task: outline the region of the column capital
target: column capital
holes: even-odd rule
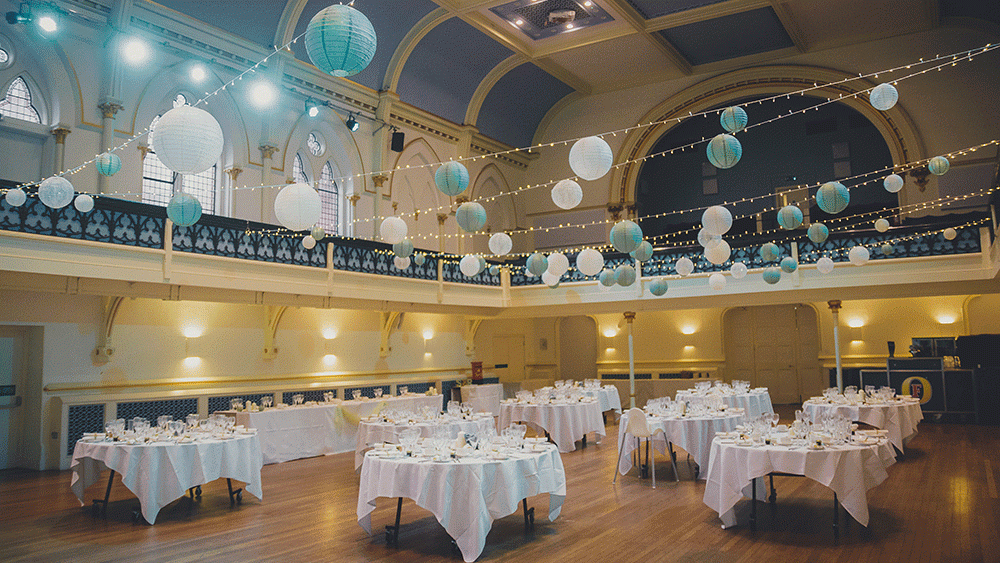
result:
[[[840,300],[830,300],[829,302],[828,300],[828,305],[831,311],[835,313],[838,312],[841,307],[842,301]]]
[[[224,171],[230,178],[231,182],[235,184],[239,175],[241,175],[242,169],[236,166],[234,166]]]
[[[279,151],[278,147],[271,145],[261,145],[257,148],[260,150],[263,159],[271,159],[275,153]]]
[[[624,315],[624,319],[630,324],[634,321],[636,314],[635,312],[624,312],[623,315]]]
[[[71,129],[61,126],[57,126],[51,130],[51,134],[55,137],[55,142],[58,144],[64,144],[67,135],[71,133]]]
[[[610,214],[613,221],[619,221],[621,217],[621,214],[624,209],[624,205],[620,204],[615,204],[607,206],[608,213]]]
[[[372,180],[376,188],[381,188],[384,184],[389,178],[387,175],[378,174],[371,177]]]
[[[118,111],[120,111],[124,109],[122,105],[119,103],[111,101],[107,101],[96,106],[102,111],[103,118],[108,119],[114,119]]]
[[[438,215],[437,213],[437,218],[439,225],[444,225],[445,222],[449,216],[449,214],[445,213],[439,213]]]
[[[350,194],[352,195],[347,196],[348,201],[350,201],[352,205],[352,206],[356,207],[357,202],[361,199],[360,195],[356,193]]]
[[[145,158],[148,153],[151,152],[151,148],[149,146],[143,145],[137,145],[136,147],[139,152],[140,152],[141,156],[140,162],[144,161]]]

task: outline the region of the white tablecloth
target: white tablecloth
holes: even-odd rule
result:
[[[244,482],[246,491],[262,500],[260,444],[256,435],[246,435],[226,440],[209,440],[184,444],[168,443],[156,443],[137,445],[107,442],[78,442],[73,452],[71,489],[83,505],[85,489],[97,481],[102,471],[110,469],[119,473],[125,486],[138,497],[143,517],[148,523],[153,524],[159,511],[166,505],[183,496],[189,488],[208,483],[220,478],[230,478]]]
[[[620,415],[622,408],[620,398],[617,388],[612,385],[606,385],[593,392],[585,389],[585,395],[593,396],[599,402],[601,412],[614,411]]]
[[[375,422],[361,421],[358,428],[355,452],[355,465],[356,469],[361,466],[365,450],[372,445],[382,443],[399,443],[399,433],[405,428],[416,428],[420,430],[421,437],[431,437],[436,427],[442,425],[447,426],[450,438],[456,438],[459,432],[471,433],[479,436],[484,435],[488,427],[493,427],[496,421],[491,415],[473,420],[453,420],[437,423],[396,424],[385,422]]]
[[[887,441],[883,440],[877,445],[856,445],[828,446],[818,451],[803,447],[791,449],[784,446],[747,447],[722,443],[716,438],[712,445],[704,498],[704,503],[717,512],[727,528],[736,524],[734,509],[737,502],[751,491],[752,479],[764,476],[772,472],[783,472],[808,477],[831,489],[837,494],[840,504],[862,525],[867,526],[869,521],[867,490],[877,486],[888,477],[886,470],[895,460],[895,455]]]
[[[699,478],[706,479],[712,444],[716,432],[733,431],[743,418],[743,412],[717,417],[698,417],[668,418],[656,416],[647,416],[647,423],[652,431],[662,427],[664,434],[657,434],[653,440],[654,448],[662,454],[666,452],[666,439],[682,448],[692,456],[700,468]],[[619,472],[624,475],[633,467],[631,453],[636,449],[635,438],[626,432],[626,420],[624,416],[619,424],[618,441],[619,450],[624,447],[619,464]]]
[[[772,413],[774,412],[768,390],[754,391],[744,394],[722,394],[723,401],[728,407],[743,408],[750,418],[755,418],[765,413]],[[685,401],[695,404],[702,403],[708,401],[707,397],[716,396],[712,394],[708,395],[691,390],[677,391],[675,399],[679,401]]]
[[[481,553],[493,521],[516,512],[521,499],[544,493],[549,493],[549,520],[554,521],[560,513],[566,493],[566,479],[560,456],[554,446],[546,445],[542,452],[519,455],[503,461],[463,458],[456,462],[433,462],[419,461],[415,458],[387,459],[376,457],[370,451],[365,457],[361,471],[357,511],[358,523],[371,535],[371,515],[378,497],[406,497],[414,500],[417,505],[433,513],[451,537],[455,539],[465,561],[474,561]]]
[[[259,412],[245,412],[235,413],[237,424],[257,429],[265,464],[278,463],[303,458],[354,451],[359,420],[385,409],[405,410],[419,412],[423,406],[430,406],[440,412],[442,405],[442,397],[415,394],[396,397],[386,397],[364,401],[338,401],[316,405],[269,409]]]
[[[841,415],[853,421],[866,423],[877,428],[887,430],[889,440],[901,453],[906,444],[916,435],[918,422],[923,419],[922,410],[918,400],[904,399],[891,404],[869,405],[829,404],[811,401],[806,401],[803,406],[805,413],[814,419],[821,414],[832,415]]]
[[[461,401],[472,405],[476,412],[485,412],[489,413],[493,416],[499,416],[500,404],[503,398],[504,393],[502,384],[482,384],[480,385],[467,385],[460,387],[461,391]]]
[[[575,442],[585,437],[587,433],[594,432],[598,443],[605,434],[604,424],[599,403],[595,401],[548,404],[550,403],[538,404],[504,402],[501,406],[499,428],[503,429],[513,422],[525,422],[538,432],[547,432],[563,453],[575,451]]]

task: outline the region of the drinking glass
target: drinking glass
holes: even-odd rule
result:
[[[262,397],[261,401],[262,405],[266,408],[270,408],[273,404],[273,397],[271,396],[264,396],[266,397]]]
[[[356,401],[361,399],[362,393],[360,389],[355,389],[353,390],[352,391],[352,399]]]
[[[408,386],[399,386],[398,389],[399,395],[406,395],[408,392]]]
[[[304,400],[304,395],[300,393],[296,394],[294,394],[292,398],[293,400],[293,404],[295,405],[299,405],[303,404]]]
[[[384,391],[382,387],[376,387],[374,390],[374,394],[375,398],[381,398],[383,394]]]
[[[169,422],[171,422],[173,419],[172,415],[162,415],[157,418],[157,426],[162,430],[166,430]]]

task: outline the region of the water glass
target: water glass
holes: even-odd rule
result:
[[[295,405],[302,405],[304,401],[304,394],[298,393],[292,396],[294,406]]]
[[[383,394],[384,390],[382,387],[376,387],[374,390],[374,394],[375,398],[381,398]]]
[[[399,385],[398,390],[399,395],[406,395],[408,392],[408,386],[400,386]]]
[[[362,393],[360,389],[356,389],[352,390],[352,399],[356,401],[361,399],[360,398]]]

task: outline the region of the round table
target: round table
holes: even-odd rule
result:
[[[452,418],[441,420],[418,422],[403,422],[397,423],[381,421],[361,421],[358,428],[355,453],[355,468],[359,468],[362,464],[364,451],[372,445],[383,443],[399,443],[399,435],[405,428],[418,428],[421,437],[431,437],[437,428],[445,427],[450,438],[456,438],[459,432],[474,434],[481,436],[485,435],[489,427],[493,427],[495,421],[492,416],[481,416],[473,419]]]
[[[507,401],[501,404],[499,427],[503,429],[513,422],[525,422],[538,432],[547,432],[562,453],[575,451],[575,441],[584,439],[588,433],[595,432],[598,444],[605,433],[600,403],[593,399],[581,401],[549,402],[538,403]]]
[[[822,398],[812,398],[803,404],[803,411],[814,420],[821,415],[841,415],[853,421],[865,423],[880,429],[886,430],[890,443],[902,452],[904,447],[917,433],[917,425],[923,418],[922,410],[918,399],[898,398],[892,402],[868,404],[831,403]]]
[[[743,408],[749,418],[756,418],[762,414],[774,412],[767,388],[759,388],[743,394],[727,393],[702,393],[692,389],[679,391],[676,394],[675,400],[689,402],[693,404],[706,403],[710,401],[710,397],[720,397],[727,406],[735,408]]]
[[[696,478],[705,478],[705,474],[700,471],[708,467],[712,442],[717,432],[733,431],[743,421],[743,412],[732,412],[717,415],[670,417],[647,415],[647,423],[651,431],[655,432],[659,428],[664,429],[662,434],[657,433],[653,439],[654,448],[662,454],[666,452],[666,442],[668,441],[684,449],[694,458],[699,467]],[[619,424],[618,441],[619,451],[624,450],[621,454],[618,469],[623,476],[633,467],[631,452],[636,449],[635,440],[626,432],[627,421],[624,416]]]

